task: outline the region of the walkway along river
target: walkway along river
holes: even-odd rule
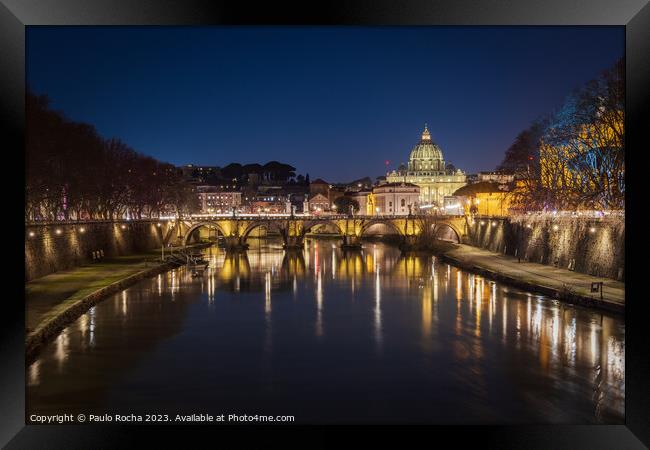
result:
[[[405,256],[395,247],[367,242],[361,251],[344,252],[328,240],[312,241],[303,252],[284,252],[279,244],[254,242],[246,253],[228,254],[215,247],[205,250],[211,267],[203,277],[194,277],[183,267],[140,282],[98,304],[61,332],[27,369],[27,414],[77,413],[172,414],[182,413],[294,415],[297,423],[555,423],[624,423],[625,327],[621,316],[561,303],[468,273],[430,256]]]

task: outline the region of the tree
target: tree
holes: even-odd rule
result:
[[[521,138],[522,142],[512,154],[524,154],[523,148],[537,148],[538,162],[521,177],[513,196],[520,207],[530,209],[560,208],[619,209],[624,207],[625,181],[624,150],[625,146],[624,123],[624,66],[622,58],[611,68],[570,95],[559,110],[545,122],[538,139],[535,133],[533,139]],[[505,160],[517,162],[521,160],[507,154]]]
[[[291,178],[295,177],[295,167],[275,161],[270,161],[262,167],[264,179],[268,181],[272,181],[280,183],[285,183]]]
[[[122,218],[126,214],[138,218],[160,214],[170,204],[177,210],[188,210],[196,196],[175,167],[138,153],[119,139],[103,139],[91,125],[68,120],[62,113],[50,110],[47,96],[38,96],[28,91],[26,97],[26,177],[25,220],[60,220],[111,219]]]
[[[531,124],[527,129],[519,133],[511,146],[507,149],[503,160],[497,169],[518,174],[525,172],[530,169],[531,165],[538,163],[540,142],[546,126],[546,119],[538,119]]]
[[[342,214],[346,214],[350,212],[350,208],[351,206],[354,212],[358,212],[360,208],[358,201],[355,200],[348,196],[343,195],[339,197],[334,200],[334,204],[338,212]]]

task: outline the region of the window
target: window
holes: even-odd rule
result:
[[[389,207],[392,207],[392,202],[393,201],[389,202]]]
[[[401,206],[404,207],[405,205],[405,199],[401,199]]]

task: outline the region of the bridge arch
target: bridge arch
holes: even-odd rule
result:
[[[202,227],[209,227],[216,228],[222,235],[226,236],[226,234],[221,226],[217,222],[213,221],[204,221],[193,224],[189,227],[182,240],[183,246],[186,246],[192,234],[197,230]]]
[[[377,218],[379,219],[372,219],[366,222],[362,225],[361,230],[360,236],[363,236],[368,229],[374,225],[380,224],[387,225],[395,231],[398,236],[404,236],[404,234],[395,223],[393,220],[387,219]]]
[[[461,243],[461,237],[462,233],[453,225],[451,223],[441,222],[432,224],[433,230],[433,234],[434,238],[441,240],[453,242],[459,244]]]
[[[313,220],[304,222],[302,229],[303,236],[313,229],[314,227],[322,225],[332,225],[337,231],[339,235],[343,236],[344,234],[339,224],[332,220],[324,219],[319,220]]]
[[[245,242],[253,230],[258,228],[265,227],[269,230],[273,230],[278,231],[282,234],[282,228],[279,223],[271,221],[257,220],[259,221],[254,221],[247,226],[243,232],[241,236],[242,242]]]

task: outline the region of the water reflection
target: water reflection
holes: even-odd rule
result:
[[[624,323],[620,318],[558,303],[467,273],[429,256],[400,253],[397,249],[380,244],[368,244],[360,251],[342,251],[327,241],[314,241],[303,251],[284,252],[279,245],[259,245],[248,252],[228,253],[215,247],[205,251],[210,264],[203,277],[193,278],[183,267],[146,280],[93,307],[47,346],[39,359],[27,369],[28,409],[59,411],[63,400],[70,411],[102,410],[108,405],[138,407],[137,401],[178,412],[178,408],[222,404],[237,407],[250,398],[253,406],[296,408],[315,421],[365,421],[369,409],[380,419],[391,421],[405,416],[428,422],[477,423],[511,422],[622,423],[624,407]],[[335,383],[337,391],[321,388]],[[357,406],[348,404],[353,394]],[[153,395],[164,388],[165,396]]]

